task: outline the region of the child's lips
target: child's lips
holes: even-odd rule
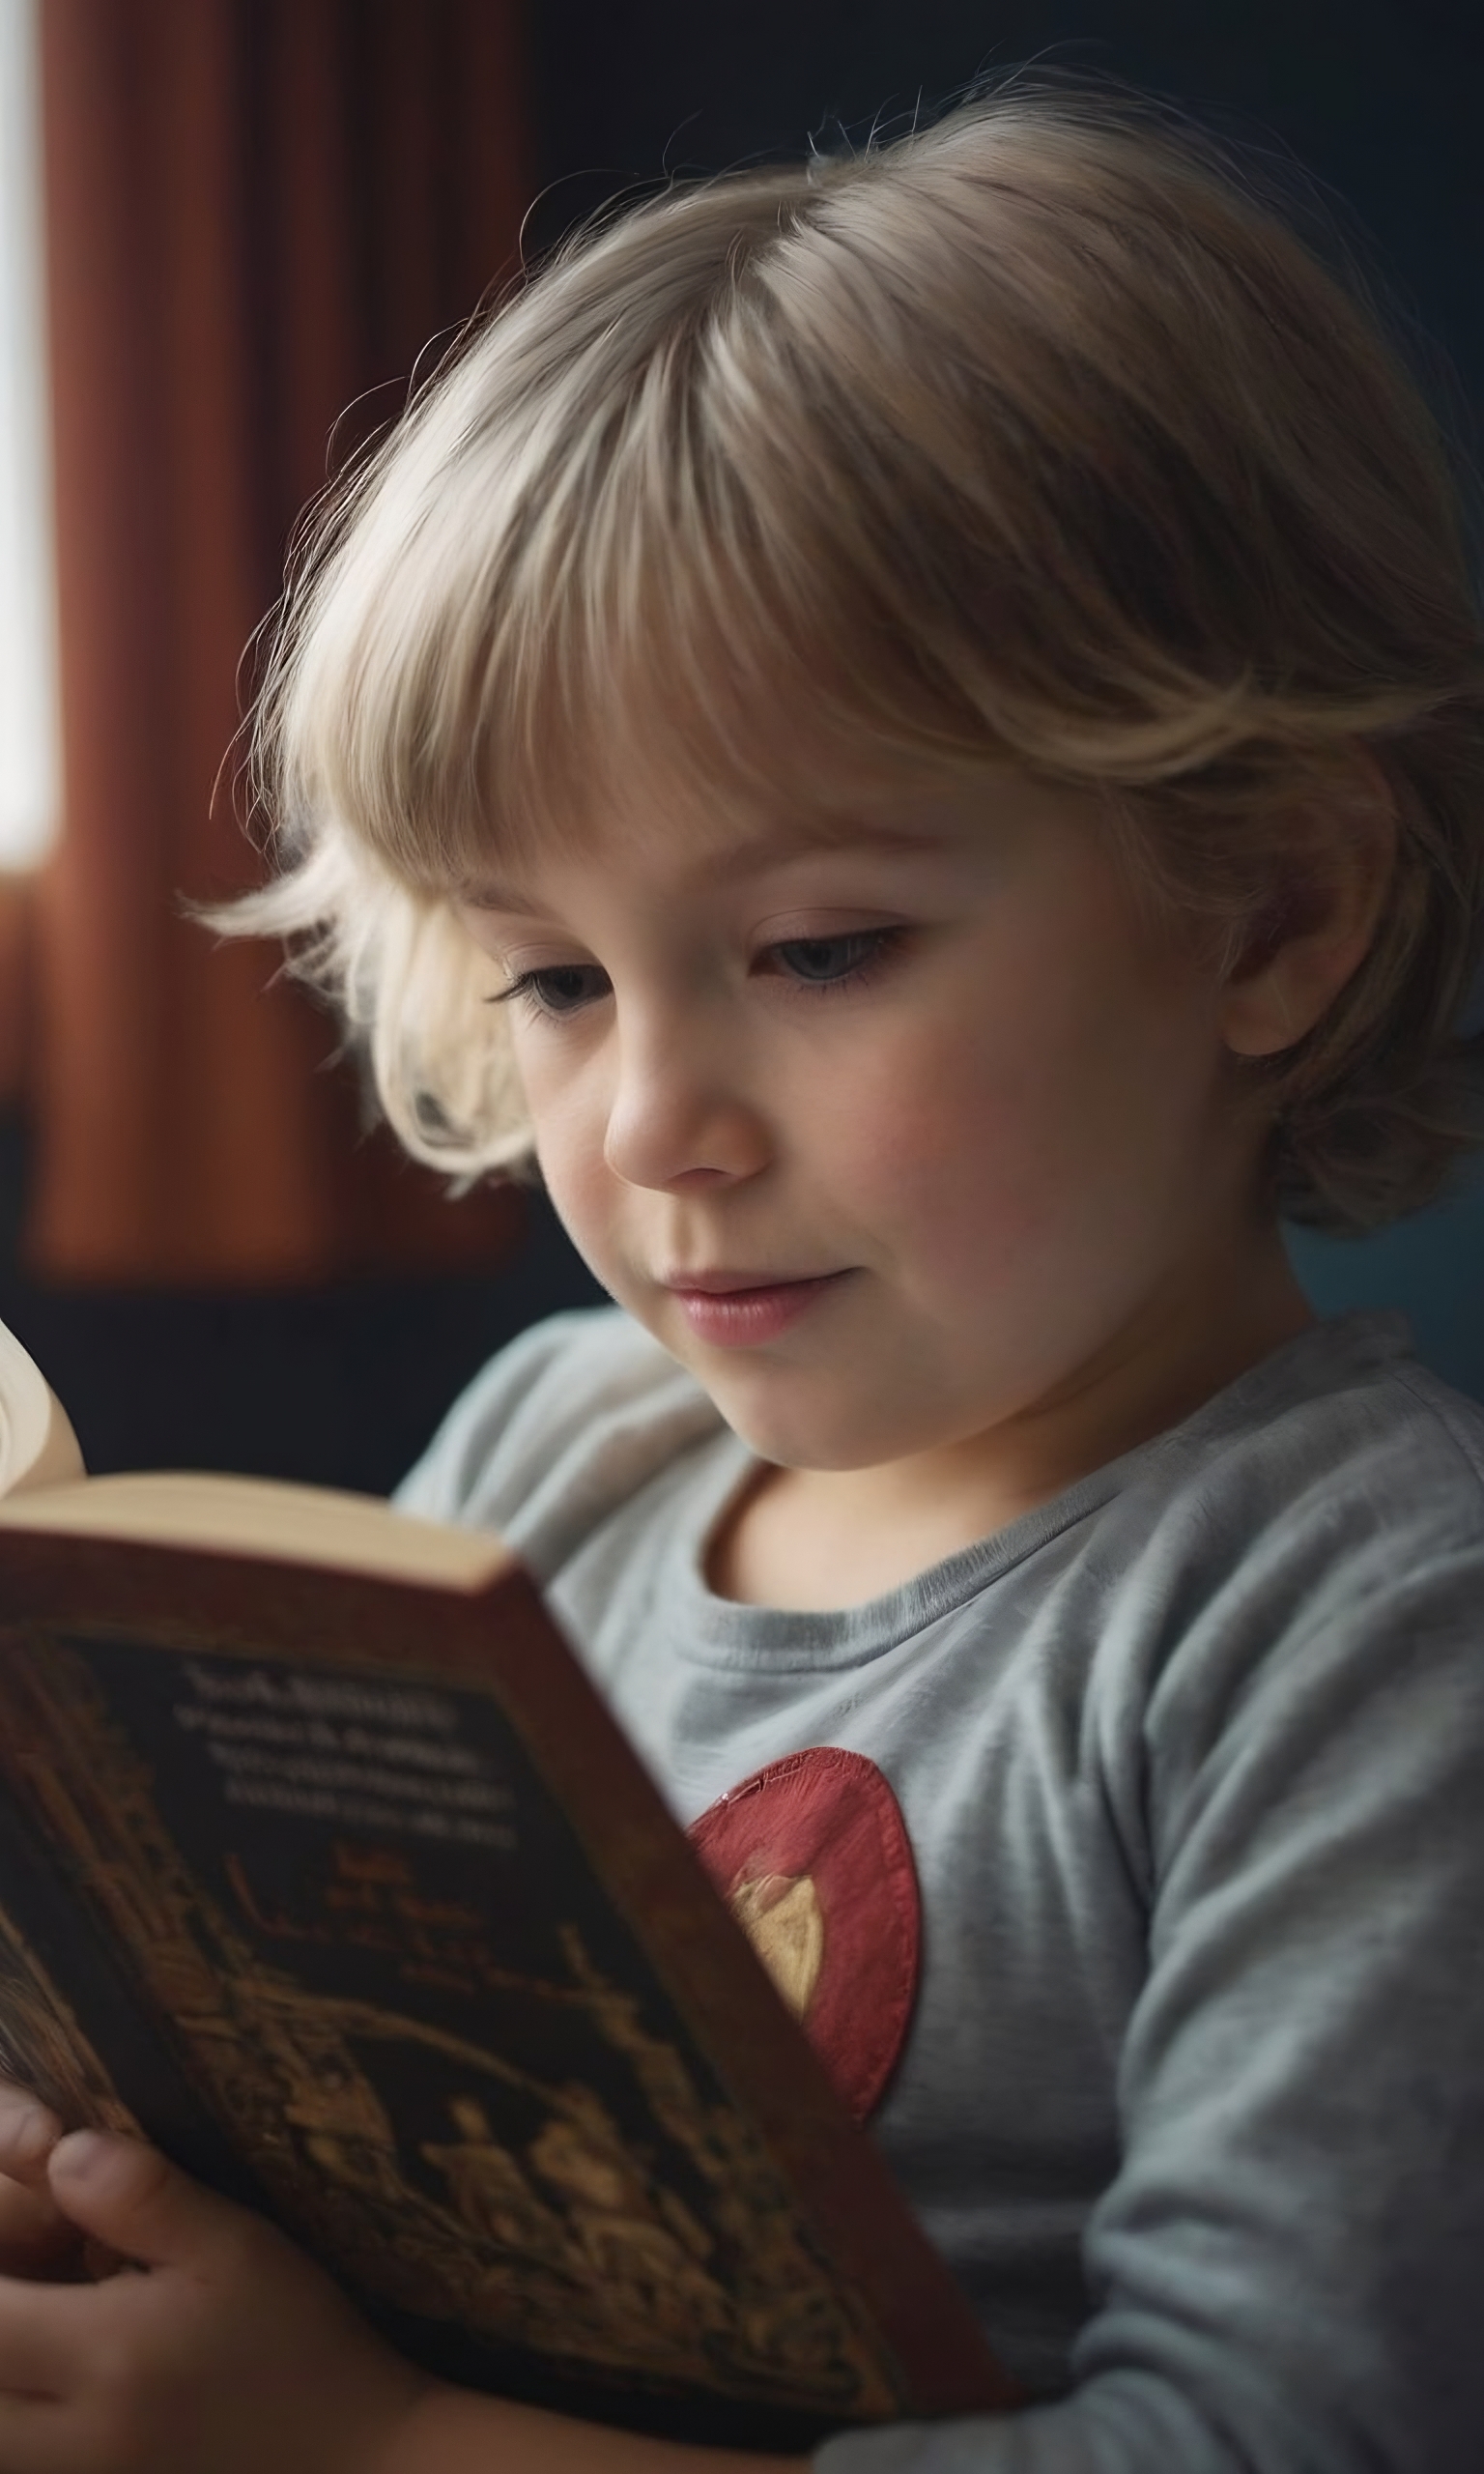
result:
[[[848,1271],[815,1275],[780,1275],[755,1272],[682,1273],[665,1282],[696,1337],[721,1347],[744,1347],[776,1338],[849,1277]]]
[[[690,1271],[680,1270],[666,1276],[660,1284],[673,1292],[686,1294],[729,1295],[799,1284],[827,1275],[785,1273],[756,1269],[744,1270],[714,1269]]]

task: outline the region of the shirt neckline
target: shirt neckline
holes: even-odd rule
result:
[[[672,1612],[677,1654],[700,1665],[762,1665],[779,1672],[862,1664],[959,1609],[970,1598],[1169,1460],[1212,1453],[1234,1428],[1249,1426],[1267,1404],[1285,1407],[1336,1388],[1336,1375],[1377,1370],[1412,1351],[1410,1318],[1397,1309],[1361,1309],[1313,1323],[1226,1385],[1175,1425],[1148,1438],[984,1539],[957,1551],[887,1593],[839,1608],[790,1610],[720,1597],[707,1584],[703,1570],[704,1551],[723,1514],[762,1464],[742,1440],[725,1428],[703,1448],[686,1516],[675,1522],[663,1577],[664,1601]]]

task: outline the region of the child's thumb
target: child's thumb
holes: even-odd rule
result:
[[[51,2153],[48,2170],[53,2199],[65,2217],[125,2258],[149,2265],[160,2265],[176,2260],[210,2241],[227,2205],[172,2166],[158,2150],[133,2138],[84,2130],[62,2138]]]

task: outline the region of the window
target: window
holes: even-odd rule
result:
[[[43,855],[53,834],[60,803],[50,474],[43,302],[36,0],[0,0],[0,871],[28,867]]]

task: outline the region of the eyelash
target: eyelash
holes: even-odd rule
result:
[[[858,990],[875,977],[899,951],[908,931],[899,927],[882,927],[832,935],[787,939],[765,949],[766,955],[777,958],[808,949],[855,948],[856,959],[836,975],[818,980],[784,972],[797,994],[809,997],[825,997]],[[541,983],[602,974],[596,964],[551,965],[521,972],[487,1000],[493,1004],[519,1003],[537,1021],[569,1022],[607,992],[607,986],[567,1005],[554,1004]]]
[[[597,965],[556,965],[525,971],[517,975],[502,989],[490,995],[486,1001],[495,1004],[518,1003],[530,1015],[541,1021],[563,1021],[571,1020],[596,998],[588,997],[565,1007],[555,1005],[542,993],[541,982],[563,977],[577,977],[588,970],[596,972]]]

